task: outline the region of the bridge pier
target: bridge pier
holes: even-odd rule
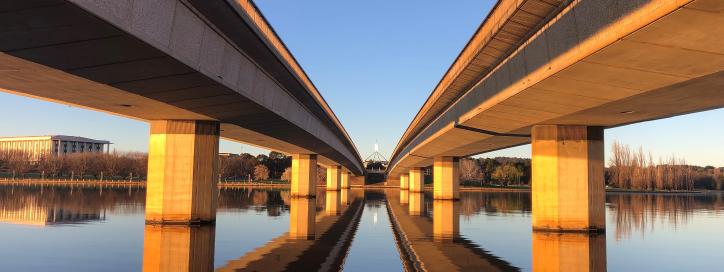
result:
[[[337,165],[332,165],[327,168],[326,183],[326,190],[331,191],[335,191],[340,190],[341,184],[341,173],[342,171],[341,166]]]
[[[299,197],[292,197],[290,201],[290,216],[289,237],[293,239],[312,240],[315,238],[316,200],[315,198]]]
[[[408,190],[409,188],[410,183],[409,180],[409,176],[406,174],[401,174],[400,177],[400,189],[403,190]]]
[[[606,238],[604,234],[574,233],[558,233],[533,231],[532,238],[532,265],[533,271],[606,271],[607,267],[606,252]]]
[[[415,167],[417,168],[412,168],[410,169],[409,178],[409,188],[410,192],[417,193],[422,192],[424,188],[424,184],[422,172],[422,168],[419,168]]]
[[[146,223],[177,224],[196,224],[211,223],[215,222],[217,189],[216,182],[217,177],[219,140],[220,127],[218,122],[210,121],[176,120],[153,120],[151,124],[149,142],[146,208]]]
[[[318,167],[317,162],[317,155],[313,154],[292,154],[291,196],[295,197],[316,197],[317,170]]]
[[[439,241],[446,242],[451,241],[459,235],[459,216],[460,202],[452,200],[441,200],[435,199],[433,202],[433,236],[435,241]]]
[[[215,236],[214,226],[190,226],[146,225],[144,231],[143,256],[143,271],[213,271]]]
[[[534,230],[601,232],[605,229],[605,216],[604,209],[605,201],[603,127],[595,127],[568,125],[539,125],[532,128],[532,224]]]
[[[443,199],[452,200],[459,199],[459,157],[451,157],[445,156],[443,157],[435,157],[434,160],[433,170],[434,180],[434,199]]]
[[[342,169],[343,171],[341,172],[340,187],[342,189],[349,189],[350,187],[349,178],[351,173],[346,169]]]

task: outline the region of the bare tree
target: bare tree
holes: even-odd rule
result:
[[[32,167],[31,160],[31,156],[25,152],[19,151],[12,151],[7,154],[6,158],[8,170],[12,172],[12,178],[14,179],[17,177],[24,178],[25,174],[30,171]]]
[[[463,181],[476,181],[482,179],[482,169],[475,159],[464,158],[459,161],[460,173],[460,179]]]

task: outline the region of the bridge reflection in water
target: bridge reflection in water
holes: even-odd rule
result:
[[[460,235],[461,204],[471,199],[461,201],[428,199],[432,202],[432,211],[425,204],[425,193],[411,193],[403,189],[398,196],[391,191],[387,191],[388,209],[392,223],[396,241],[407,271],[519,271],[520,269],[499,257],[492,254]],[[574,233],[565,233],[533,231],[532,248],[533,271],[606,271],[606,239],[604,234]],[[509,209],[502,212],[514,212]]]
[[[215,226],[208,226],[152,225],[145,225],[144,234],[143,259],[143,271],[213,271],[214,250],[215,242]]]
[[[409,204],[403,204],[397,193],[391,190],[386,192],[387,198],[387,207],[391,221],[397,246],[402,258],[406,271],[519,271],[519,269],[506,261],[487,252],[467,239],[460,237],[459,230],[460,202],[449,200],[433,200],[432,219],[428,215],[430,210],[425,210],[425,197],[423,193],[410,193],[407,197]],[[404,192],[403,196],[409,193]]]
[[[486,244],[472,242],[461,228],[466,224],[459,219],[478,214],[509,216],[518,215],[529,216],[531,203],[529,193],[505,193],[463,192],[459,201],[433,200],[430,194],[416,193],[394,189],[387,191],[360,190],[320,191],[315,198],[295,198],[286,189],[248,189],[222,190],[219,199],[219,211],[253,211],[267,214],[260,216],[275,217],[289,212],[288,232],[270,240],[262,246],[248,252],[228,252],[218,244],[229,237],[214,237],[217,232],[214,226],[193,227],[181,226],[147,226],[143,228],[142,266],[145,271],[210,271],[216,267],[221,271],[280,271],[284,270],[325,271],[337,271],[343,269],[352,245],[357,239],[365,239],[365,235],[357,232],[364,207],[385,203],[394,239],[385,240],[398,249],[405,271],[458,271],[462,270],[517,271],[526,264],[490,246],[491,252],[485,250]],[[724,198],[722,194],[683,195],[679,194],[614,194],[606,196],[610,236],[578,233],[532,232],[530,258],[533,271],[605,271],[612,263],[607,263],[607,239],[623,240],[635,233],[644,235],[660,225],[677,227],[697,223],[692,220],[698,211],[722,212]],[[109,219],[103,225],[113,225],[117,215],[135,215],[142,218],[144,195],[141,188],[117,188],[50,186],[0,186],[0,221],[17,225],[51,225],[87,223],[92,224],[107,213]],[[61,210],[70,215],[62,221],[47,216],[49,210]],[[232,256],[219,263],[214,263],[214,254]],[[46,231],[63,228],[54,227]]]
[[[360,220],[364,204],[363,191],[343,189],[339,191],[328,191],[324,194],[325,200],[324,212],[316,213],[315,198],[292,198],[290,204],[290,232],[277,237],[266,244],[240,257],[225,264],[217,271],[282,271],[286,270],[307,271],[337,271],[341,269],[350,247]],[[349,197],[349,206],[345,199]]]

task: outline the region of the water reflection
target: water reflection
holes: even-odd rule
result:
[[[517,214],[531,214],[531,197],[529,192],[501,192],[485,193],[469,191],[464,191],[460,192],[461,214],[466,217],[468,217],[483,213],[484,214],[494,214],[498,215]]]
[[[213,271],[214,250],[215,238],[215,226],[170,226],[146,225],[144,229],[143,258],[143,271],[153,272],[154,271]]]
[[[433,200],[433,236],[436,241],[440,241],[447,242],[452,241],[459,236],[460,222],[460,202],[449,200]]]
[[[591,271],[606,271],[606,239],[604,234],[572,233],[559,233],[534,231],[532,237],[532,251],[533,271],[580,271],[584,272]]]
[[[421,216],[426,214],[422,209],[414,214],[409,211],[419,209],[407,207],[403,204],[395,193],[387,192],[387,203],[396,242],[406,271],[520,271],[506,261],[489,253],[465,238],[459,236],[460,201],[436,200],[431,201],[433,206],[432,218]],[[421,204],[414,204],[419,207],[424,207],[425,198],[423,194],[410,195],[410,204],[418,198]]]
[[[284,212],[285,206],[290,205],[291,195],[288,190],[273,188],[257,190],[246,187],[235,188],[224,188],[220,190],[218,200],[218,210],[222,212],[236,212],[246,210],[253,210],[259,212],[266,212],[268,216],[274,217],[279,216]]]
[[[311,240],[315,238],[315,228],[316,206],[316,201],[314,198],[298,197],[292,197],[290,204],[290,216],[289,237],[293,239],[304,239]]]
[[[302,271],[337,271],[341,270],[361,217],[364,199],[359,192],[350,192],[347,188],[340,191],[327,191],[324,195],[324,213],[316,214],[316,199],[304,198],[291,198],[290,217],[290,232],[274,239],[261,247],[257,248],[234,260],[228,262],[217,270],[222,271],[283,271],[287,270]],[[342,195],[349,196],[349,205],[342,205]]]
[[[607,195],[608,208],[612,217],[609,221],[615,222],[614,237],[618,240],[624,239],[629,237],[634,233],[639,233],[642,237],[648,232],[653,232],[657,222],[675,229],[691,222],[694,214],[699,211],[703,211],[709,213],[721,213],[724,207],[722,205],[722,194],[718,193],[688,194],[639,194],[621,193]]]
[[[410,215],[415,216],[419,216],[424,214],[425,204],[424,197],[425,197],[423,193],[419,192],[417,193],[410,193],[409,196],[408,211]]]
[[[0,188],[0,222],[25,225],[43,226],[65,224],[78,224],[106,220],[106,210],[125,210],[130,213],[144,210],[142,206],[132,205],[118,206],[119,203],[136,204],[143,201],[143,197],[136,194],[129,193],[139,189],[130,186],[124,187],[96,187],[72,186],[74,187],[41,185],[33,186],[19,186],[11,185]]]
[[[120,267],[126,270],[166,271],[173,270],[203,271],[218,267],[220,271],[349,270],[365,268],[372,256],[380,255],[380,248],[389,248],[391,257],[374,265],[386,268],[402,265],[408,271],[454,271],[469,270],[516,271],[520,269],[570,271],[632,270],[653,265],[653,269],[682,270],[687,267],[710,268],[720,264],[722,258],[716,246],[724,242],[715,230],[724,223],[723,193],[682,194],[607,194],[607,236],[570,233],[532,232],[530,228],[530,194],[523,192],[462,192],[460,201],[434,201],[431,194],[402,192],[396,189],[385,191],[343,190],[335,192],[318,191],[316,198],[293,198],[286,189],[230,188],[219,190],[219,223],[216,227],[144,226],[144,190],[136,187],[50,186],[0,186],[0,229],[5,247],[0,247],[1,270],[15,271],[80,270],[100,270],[89,267]],[[674,255],[689,260],[677,267],[678,258],[665,258]],[[89,262],[68,261],[79,259]]]
[[[340,191],[326,191],[325,196],[325,211],[327,215],[339,215],[341,212],[342,207],[341,202],[341,195]]]

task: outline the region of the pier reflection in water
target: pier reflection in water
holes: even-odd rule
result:
[[[387,196],[388,211],[395,235],[395,241],[401,254],[406,271],[516,271],[520,270],[504,260],[487,252],[467,239],[459,236],[460,201],[438,200],[431,201],[433,206],[432,219],[429,212],[418,208],[425,207],[425,196],[421,193],[410,193],[409,205],[413,204],[413,197],[417,203],[413,206],[406,207],[395,194],[388,191]]]
[[[721,193],[691,194],[607,194],[607,234],[596,234],[532,232],[530,226],[530,194],[524,193],[500,192],[496,193],[462,192],[460,201],[435,201],[430,193],[414,193],[396,190],[366,190],[357,189],[326,192],[320,188],[316,198],[292,198],[287,189],[224,188],[219,193],[219,213],[216,226],[190,227],[144,225],[144,192],[141,187],[52,186],[2,185],[0,189],[0,234],[4,243],[0,250],[0,271],[90,270],[117,271],[208,271],[214,269],[221,271],[341,270],[364,271],[371,269],[446,271],[473,270],[496,271],[624,271],[642,269],[669,270],[691,270],[721,267],[724,255],[718,248],[724,241],[718,230],[724,223],[723,198]]]
[[[605,234],[571,233],[558,233],[535,231],[533,233],[532,246],[533,250],[532,254],[533,270],[536,271],[606,271],[606,239]]]
[[[172,226],[146,225],[144,232],[143,259],[143,271],[153,272],[158,271],[213,271],[213,267],[215,238],[215,226]]]
[[[328,191],[324,193],[325,199],[325,213],[316,214],[315,198],[300,198],[292,197],[290,211],[290,232],[273,239],[263,246],[255,249],[236,259],[229,261],[217,270],[222,271],[282,271],[286,270],[307,271],[337,271],[341,269],[358,225],[364,204],[364,197],[361,195],[362,191],[350,192],[347,188],[340,191]],[[350,205],[342,205],[341,195],[349,196]]]

